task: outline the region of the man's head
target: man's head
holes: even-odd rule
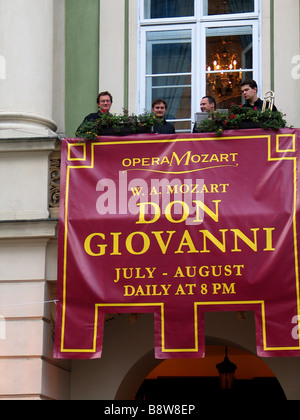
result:
[[[167,104],[165,100],[161,99],[156,99],[152,104],[152,112],[153,112],[155,116],[162,118],[165,116],[167,109]]]
[[[113,100],[112,95],[107,91],[103,91],[105,92],[100,92],[97,98],[97,102],[98,106],[100,112],[109,112],[110,109],[112,105]]]
[[[206,96],[202,98],[200,106],[202,112],[212,112],[216,111],[216,102],[214,98],[210,96]]]
[[[257,93],[258,91],[258,87],[256,81],[252,80],[245,80],[241,85],[241,91],[246,101],[248,101],[252,106],[258,99]]]

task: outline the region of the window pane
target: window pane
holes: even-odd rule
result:
[[[185,17],[190,16],[194,16],[194,0],[145,0],[145,19],[168,18]]]
[[[204,2],[206,9],[205,14],[211,15],[228,14],[245,13],[254,12],[255,8],[254,0],[207,0]]]
[[[234,73],[212,74],[211,75],[207,74],[207,79],[206,94],[215,98],[217,105],[217,109],[228,109],[234,104],[238,105],[242,104],[242,98],[240,85],[243,80],[253,78],[253,72],[240,72],[238,73]]]
[[[191,130],[191,122],[189,121],[178,121],[180,122],[175,122],[174,125],[175,129],[177,133],[180,132],[190,132]]]
[[[152,84],[153,88],[172,87],[180,86],[181,87],[186,87],[187,85],[191,86],[191,76],[189,75],[184,75],[182,76],[160,76],[153,78]]]
[[[251,26],[244,27],[214,28],[208,28],[206,34],[207,34],[206,43],[206,62],[207,84],[207,94],[215,98],[219,108],[229,108],[231,103],[241,103],[241,99],[240,84],[244,78],[248,78],[252,75],[253,65],[253,50],[252,45],[253,41],[252,30]]]
[[[146,92],[146,108],[150,110],[153,100],[160,98],[166,100],[168,107],[166,119],[191,119],[191,58],[191,30],[179,30],[177,31],[156,31],[147,33]]]
[[[179,73],[185,73],[190,71],[191,55],[191,44],[189,43],[178,42],[178,43],[157,44],[152,46],[152,60],[151,64],[152,68],[152,74]]]

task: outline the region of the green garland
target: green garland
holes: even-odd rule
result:
[[[88,120],[82,123],[76,133],[76,137],[78,137],[87,140],[93,140],[100,136],[105,134],[109,130],[116,135],[121,134],[124,129],[133,134],[142,130],[151,132],[154,127],[162,123],[163,119],[157,117],[150,112],[146,112],[139,115],[131,114],[125,109],[122,114],[118,115],[107,112],[102,114],[96,120]]]
[[[213,113],[199,124],[196,125],[195,130],[197,132],[215,132],[216,135],[221,136],[224,130],[228,130],[244,128],[257,128],[278,130],[287,127],[287,123],[284,118],[284,114],[278,111],[267,110],[263,111],[242,106],[234,105],[227,114],[219,112]]]

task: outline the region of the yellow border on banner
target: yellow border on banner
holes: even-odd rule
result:
[[[67,283],[67,249],[68,227],[68,212],[70,169],[93,169],[95,161],[95,146],[142,144],[167,143],[231,140],[260,139],[264,139],[268,140],[268,161],[292,160],[294,163],[294,197],[293,224],[295,260],[296,288],[297,300],[298,318],[300,315],[300,293],[299,288],[298,247],[296,216],[297,192],[297,158],[285,156],[272,157],[271,152],[271,135],[257,135],[253,136],[239,136],[221,137],[168,139],[128,140],[123,139],[119,141],[91,143],[91,160],[89,165],[71,166],[67,165],[65,204],[65,218],[64,253],[63,276],[63,294],[62,317],[61,342],[61,353],[95,353],[97,348],[97,337],[99,308],[120,307],[136,308],[141,307],[145,308],[156,307],[160,307],[161,315],[161,340],[162,352],[174,353],[193,352],[198,352],[199,348],[198,337],[198,307],[202,306],[241,305],[261,305],[263,341],[263,350],[265,351],[300,350],[300,336],[299,338],[299,347],[268,347],[266,341],[265,300],[221,302],[194,302],[195,340],[195,347],[191,349],[169,349],[165,348],[165,322],[164,303],[160,303],[120,304],[116,303],[104,304],[95,304],[95,313],[93,343],[93,348],[89,349],[65,349],[64,346],[65,335]],[[276,135],[276,153],[291,153],[296,151],[296,134]],[[68,143],[68,155],[69,161],[79,161],[84,162],[87,156],[86,143],[74,144]],[[292,137],[292,150],[280,150],[280,137]],[[71,147],[83,146],[83,158],[70,158]]]
[[[84,143],[78,143],[76,144],[71,144],[73,145],[68,144],[68,161],[72,162],[75,161],[85,161],[86,159],[87,154],[86,151],[86,144]],[[76,147],[83,147],[83,156],[80,158],[71,158],[71,147],[69,146]]]

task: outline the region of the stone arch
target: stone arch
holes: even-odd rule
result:
[[[162,363],[166,359],[155,359],[154,350],[148,352],[135,363],[127,373],[124,378],[120,385],[115,397],[115,400],[134,400],[137,393],[142,384],[147,377],[156,367]],[[257,357],[251,350],[235,342],[230,341],[222,339],[215,337],[206,337],[206,346],[225,346],[232,347],[246,352],[250,355]],[[267,362],[264,359],[263,361],[272,371],[277,378],[276,372],[273,371]],[[282,386],[283,393],[285,391],[282,385],[278,379],[279,384]]]

